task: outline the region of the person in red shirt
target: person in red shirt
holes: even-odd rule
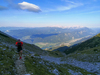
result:
[[[23,46],[23,42],[19,41],[21,40],[19,38],[18,41],[14,44],[17,46],[17,50],[19,54],[19,56],[20,58],[18,59],[22,59],[22,52]]]

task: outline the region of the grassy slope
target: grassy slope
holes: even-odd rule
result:
[[[16,71],[15,64],[16,63],[14,63],[17,58],[16,55],[17,53],[15,45],[16,40],[12,38],[7,35],[3,34],[0,32],[0,75],[14,75]],[[29,51],[33,51],[37,53],[39,50],[40,53],[43,52],[40,48],[34,45],[29,44],[25,43],[24,44],[24,49],[25,47],[24,54],[28,53],[29,55]]]
[[[96,47],[88,49],[81,51],[77,51],[74,53],[69,54],[67,58],[70,57],[72,57],[80,61],[93,62],[100,62],[100,46]]]
[[[61,51],[62,52],[68,48],[68,46],[62,45],[60,46],[59,46],[52,48],[46,49],[49,51]]]
[[[5,75],[3,74],[7,75],[11,75],[9,74],[14,75],[14,70],[15,68],[14,63],[15,57],[14,59],[14,54],[16,54],[14,50],[15,50],[12,46],[10,47],[7,45],[8,41],[10,45],[12,41],[13,44],[14,40],[5,35],[4,35],[0,33],[0,75]]]
[[[77,45],[70,48],[66,50],[65,51],[66,54],[72,53],[76,51],[80,51],[92,48],[100,46],[100,34],[97,35],[86,41],[82,43],[80,43]]]

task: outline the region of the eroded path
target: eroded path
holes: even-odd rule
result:
[[[16,74],[17,75],[27,75],[26,68],[24,62],[24,56],[23,54],[22,59],[19,59],[18,55],[15,55],[18,57],[16,61],[15,62]]]

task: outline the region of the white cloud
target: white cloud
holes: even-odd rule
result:
[[[69,9],[75,8],[84,4],[79,3],[74,3],[76,4],[71,4],[67,6],[61,6],[57,8],[57,10],[62,11],[67,10],[71,10]]]
[[[71,4],[63,6],[58,6],[57,8],[53,9],[49,9],[46,11],[44,12],[56,11],[63,11],[72,9],[83,5],[82,3],[75,3]]]
[[[37,6],[37,5],[26,2],[21,2],[23,3],[18,3],[18,6],[21,8],[19,9],[26,10],[33,12],[41,12],[41,8],[40,10],[39,6]]]
[[[82,3],[78,2],[71,1],[67,0],[60,0],[64,2],[64,4],[66,3],[66,5],[62,5],[60,5],[55,8],[49,9],[44,12],[57,11],[64,11],[72,9],[83,5]]]
[[[20,3],[16,4],[15,2],[16,0],[3,0],[6,1],[8,4],[8,8],[18,9],[25,10],[32,12],[40,12],[42,10],[39,8],[40,7],[36,5],[31,3],[25,2]],[[17,3],[19,1],[21,0],[17,0]]]
[[[65,0],[61,0],[64,1],[65,1],[67,5],[65,6],[58,7],[58,10],[70,10],[70,9],[78,7],[84,5],[82,3],[78,3],[73,1]]]

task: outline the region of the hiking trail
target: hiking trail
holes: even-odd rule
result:
[[[22,59],[19,59],[18,53],[17,55],[16,53],[17,60],[15,62],[16,74],[14,75],[29,75],[31,74],[27,74],[26,69],[24,62],[25,58],[24,60],[24,54],[22,55]]]

